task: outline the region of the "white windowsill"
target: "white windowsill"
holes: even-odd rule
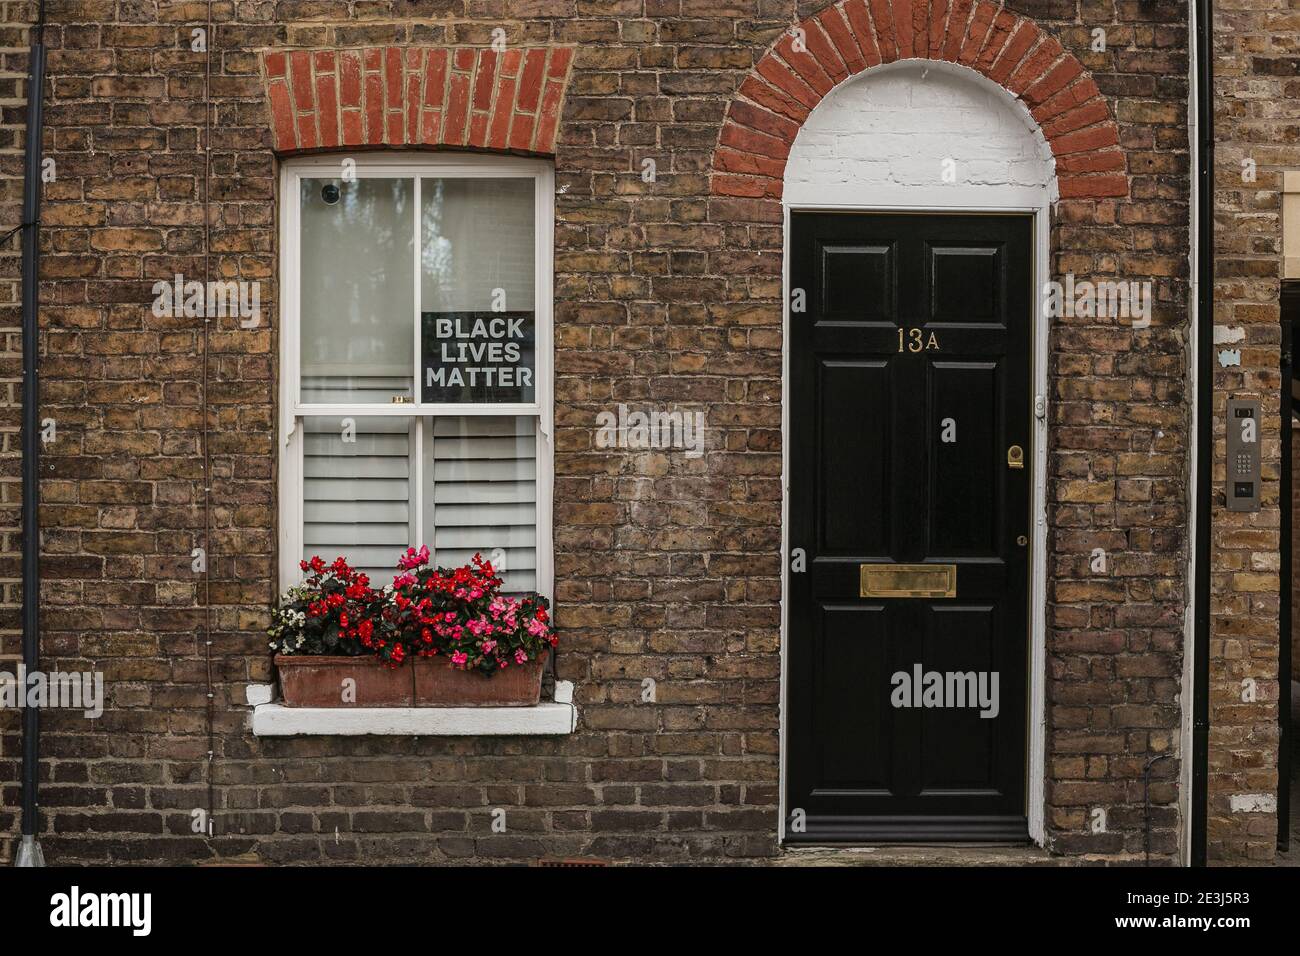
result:
[[[402,736],[503,736],[568,735],[576,730],[577,712],[572,702],[573,682],[560,680],[555,687],[555,702],[547,701],[528,707],[401,708],[311,708],[287,707],[272,700],[273,685],[248,685],[247,700],[253,705],[252,728],[254,736],[294,736],[309,735],[332,736],[377,735]]]

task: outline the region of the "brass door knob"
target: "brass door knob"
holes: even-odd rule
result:
[[[1007,466],[1011,469],[1023,469],[1024,465],[1024,453],[1022,447],[1018,445],[1011,445],[1007,451]]]

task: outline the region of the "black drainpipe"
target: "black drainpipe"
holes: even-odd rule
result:
[[[39,522],[38,518],[40,429],[39,425],[38,350],[39,217],[42,179],[43,94],[45,70],[43,35],[45,3],[41,0],[29,54],[28,106],[25,136],[25,176],[22,229],[22,340],[23,362],[22,404],[22,584],[23,664],[28,675],[39,670]],[[45,865],[38,837],[37,793],[39,769],[39,709],[29,706],[23,708],[22,793],[22,836],[14,865],[29,867]]]
[[[1213,23],[1213,0],[1196,0],[1197,121],[1198,144],[1197,203],[1197,377],[1196,492],[1194,506],[1196,525],[1194,574],[1193,719],[1190,865],[1206,866],[1207,857],[1210,605],[1210,586],[1213,442],[1213,412],[1214,238]]]

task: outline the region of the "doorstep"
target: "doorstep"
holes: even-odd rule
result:
[[[248,685],[247,700],[253,706],[252,731],[258,737],[297,736],[348,736],[367,735],[400,736],[544,736],[569,735],[577,729],[577,711],[572,701],[574,686],[571,681],[556,681],[554,700],[527,707],[389,707],[377,708],[355,707],[322,708],[288,707],[273,700],[274,684]]]
[[[769,861],[771,866],[818,867],[866,866],[950,866],[965,867],[988,866],[1061,866],[1078,865],[1079,861],[1051,855],[1041,847],[1034,845],[1021,846],[954,844],[941,845],[923,845],[860,847],[811,847],[783,848],[778,856]]]

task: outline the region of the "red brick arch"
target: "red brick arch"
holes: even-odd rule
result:
[[[1022,100],[1037,122],[1053,152],[1061,198],[1090,198],[1129,196],[1129,181],[1117,126],[1097,85],[1077,59],[1031,21],[987,0],[841,0],[788,30],[761,59],[730,104],[713,161],[712,191],[717,195],[780,198],[788,153],[802,124],[825,95],[846,78],[880,64],[909,59],[950,61],[974,69]]]
[[[273,147],[279,154],[348,147],[409,146],[451,146],[552,155],[557,127],[574,53],[572,47],[511,48],[500,52],[489,48],[388,46],[343,50],[262,51],[262,74],[271,111]]]

